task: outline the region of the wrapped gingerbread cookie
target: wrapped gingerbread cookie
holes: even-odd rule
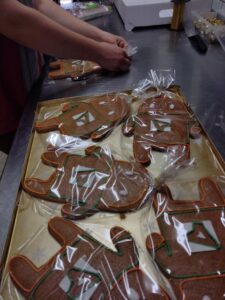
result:
[[[78,80],[82,78],[87,78],[88,75],[100,73],[102,69],[99,65],[93,62],[89,61],[78,60],[68,59],[58,59],[58,60],[50,62],[49,65],[50,72],[49,70],[48,76],[49,78],[54,80],[67,78],[71,78],[74,80]]]
[[[139,82],[137,86],[132,93],[136,98],[133,104],[133,114],[128,118],[123,126],[123,135],[128,138],[124,138],[124,144],[129,144],[129,147],[133,149],[133,157],[135,161],[145,166],[150,166],[150,170],[154,173],[157,178],[169,165],[184,165],[188,163],[191,158],[191,139],[200,137],[200,130],[199,126],[183,97],[178,87],[173,85],[175,78],[175,72],[170,70],[151,70],[147,78]]]
[[[125,93],[113,93],[109,94],[106,94],[93,97],[86,97],[85,101],[77,99],[70,98],[68,102],[62,103],[63,102],[58,103],[54,106],[46,107],[46,110],[41,113],[35,125],[35,128],[38,133],[50,133],[54,131],[57,131],[64,135],[76,137],[83,139],[90,139],[95,142],[103,139],[111,134],[112,132],[118,125],[126,120],[130,113],[130,97]]]
[[[24,190],[33,197],[55,203],[62,204],[61,211],[64,217],[76,220],[90,216],[98,212],[125,213],[138,210],[148,201],[150,201],[150,194],[153,188],[153,182],[150,175],[143,165],[134,162],[126,161],[119,153],[119,145],[114,146],[115,151],[110,149],[114,148],[109,144],[100,146],[94,145],[82,148],[82,143],[78,145],[77,140],[69,144],[60,145],[49,145],[45,152],[41,156],[41,163],[30,170],[30,176],[26,176],[22,184]],[[47,179],[45,175],[46,170],[49,170]]]
[[[146,248],[150,255],[158,266],[161,273],[168,281],[175,294],[177,299],[192,299],[194,300],[207,298],[210,299],[220,299],[224,293],[224,282],[223,268],[224,242],[223,237],[225,230],[224,225],[225,189],[225,179],[224,175],[216,175],[201,177],[199,170],[193,169],[192,176],[186,176],[181,172],[179,177],[173,180],[169,180],[159,189],[152,194],[153,198],[153,205],[142,219],[142,231],[146,236]]]
[[[48,222],[46,229],[48,233],[45,238],[44,242],[51,246],[55,240],[59,246],[57,251],[52,248],[48,259],[47,256],[47,251],[43,251],[42,257],[37,258],[37,253],[28,250],[29,246],[22,250],[18,248],[17,253],[9,259],[8,267],[9,277],[5,280],[9,282],[5,289],[3,283],[2,290],[2,294],[3,299],[35,299],[39,300],[56,299],[117,299],[147,299],[164,300],[175,299],[172,292],[164,282],[160,276],[156,276],[156,272],[151,264],[151,258],[142,253],[143,251],[129,231],[119,226],[113,226],[109,231],[109,243],[105,243],[104,239],[97,239],[93,237],[92,232],[86,232],[74,223],[59,217],[53,217]],[[36,244],[39,236],[35,236],[30,242],[30,244]],[[39,246],[42,246],[43,241]]]

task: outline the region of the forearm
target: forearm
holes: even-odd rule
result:
[[[40,13],[34,9],[25,6],[16,1],[10,1],[9,5],[6,0],[1,2],[0,23],[0,32],[15,41],[25,46],[36,49],[47,54],[67,58],[76,58],[88,60],[96,60],[97,43],[91,39],[82,36],[69,30]]]
[[[75,17],[70,13],[66,11],[52,1],[50,0],[33,0],[33,4],[36,9],[53,20],[59,23],[69,29],[73,31],[98,41],[101,41],[101,37],[103,33],[103,31],[96,27]]]

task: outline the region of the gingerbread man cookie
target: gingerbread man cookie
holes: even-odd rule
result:
[[[134,240],[128,232],[119,227],[115,227],[110,230],[111,238],[117,252],[112,251],[83,231],[72,222],[59,217],[55,217],[49,221],[48,228],[51,235],[59,242],[62,247],[52,258],[43,265],[39,267],[35,266],[26,256],[16,256],[11,259],[9,265],[9,273],[12,280],[16,287],[26,299],[44,300],[69,299],[108,299],[112,300],[125,299],[142,299],[169,300],[169,296],[157,283],[152,281],[139,267],[139,261],[138,252]]]
[[[146,243],[147,248],[162,271],[169,280],[178,299],[205,299],[199,296],[212,294],[212,289],[217,275],[220,281],[216,283],[220,288],[217,294],[221,294],[221,289],[224,289],[224,278],[220,278],[219,274],[225,274],[225,250],[224,208],[213,208],[210,210],[202,210],[186,212],[179,212],[169,213],[165,212],[157,219],[161,233],[154,233],[148,236]],[[208,287],[203,292],[203,287],[205,288],[208,283]],[[219,298],[211,298],[214,299],[221,299]],[[199,295],[197,292],[199,288]]]
[[[101,68],[99,65],[93,62],[87,61],[82,61],[69,59],[67,60],[58,60],[50,63],[48,67],[53,70],[48,73],[48,77],[52,79],[63,79],[69,77],[76,77],[87,74],[93,73],[100,70]]]
[[[161,151],[168,151],[176,164],[188,160],[190,156],[189,134],[195,137],[199,136],[200,129],[192,123],[189,112],[184,102],[177,98],[172,98],[164,96],[158,96],[158,97],[146,99],[140,106],[136,115],[127,119],[127,120],[123,127],[123,131],[124,135],[129,136],[134,135],[133,146],[134,157],[137,162],[144,164],[150,164],[152,157],[152,150]]]
[[[112,132],[113,128],[119,124],[127,118],[130,112],[130,107],[128,103],[124,98],[114,95],[105,95],[92,99],[88,102],[76,102],[72,104],[66,104],[63,108],[62,113],[58,116],[41,121],[37,122],[35,127],[38,133],[45,133],[50,131],[59,130],[63,134],[71,136],[76,136],[85,139],[90,138],[94,141],[98,141]]]
[[[56,168],[52,175],[46,180],[34,178],[24,180],[23,185],[24,190],[33,196],[50,201],[61,203],[69,202],[64,205],[62,211],[64,215],[71,218],[84,217],[99,211],[120,212],[127,212],[139,208],[148,198],[151,185],[151,180],[149,175],[145,168],[141,165],[124,161],[115,160],[111,154],[106,152],[100,147],[93,146],[86,149],[86,156],[81,156],[55,150],[51,150],[42,154],[42,161],[46,164]]]

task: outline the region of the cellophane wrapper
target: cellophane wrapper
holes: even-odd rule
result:
[[[223,249],[224,195],[225,183],[224,170],[211,146],[210,141],[182,96],[174,86],[174,71],[152,70],[145,81],[147,85],[138,83],[138,93],[136,88],[130,93],[115,93],[83,99],[67,99],[43,105],[38,113],[25,174],[22,183],[22,188],[18,196],[18,204],[15,222],[1,283],[1,299],[8,299],[149,299],[200,299],[220,299],[223,291]]]
[[[148,252],[155,262],[161,275],[168,281],[176,299],[222,299],[224,295],[224,270],[223,266],[224,254],[224,231],[225,183],[224,164],[213,148],[212,143],[193,114],[190,107],[185,104],[189,112],[188,120],[190,137],[189,142],[190,151],[188,160],[184,160],[178,155],[176,160],[172,159],[155,179],[155,187],[151,195],[152,205],[149,209],[148,218],[142,218],[142,231],[147,232],[146,245]],[[157,105],[157,99],[161,101],[161,97],[165,94],[165,103],[171,104],[170,99],[175,98],[157,87],[154,102],[149,99],[149,92],[145,91],[137,94],[142,97],[141,104],[152,108],[148,111],[150,123],[155,118],[153,111]],[[170,115],[171,111],[160,115],[173,120]],[[183,114],[182,121],[187,117]]]

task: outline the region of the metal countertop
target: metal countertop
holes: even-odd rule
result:
[[[125,31],[122,20],[114,9],[113,14],[98,18],[90,22],[99,27],[112,33],[124,36],[129,42],[138,47],[138,53],[134,56],[131,68],[129,72],[122,74],[107,74],[103,77],[90,79],[87,83],[79,82],[73,82],[69,80],[62,80],[52,83],[46,78],[42,84],[37,84],[30,94],[30,100],[27,105],[19,127],[17,133],[15,140],[8,158],[0,184],[0,260],[1,260],[8,235],[11,229],[16,199],[19,187],[29,139],[31,133],[35,110],[37,101],[66,97],[84,95],[92,95],[115,91],[119,91],[133,89],[139,80],[146,78],[147,74],[150,69],[176,69],[176,84],[180,86],[188,102],[222,156],[225,160],[225,149],[224,145],[225,137],[225,54],[222,49],[218,44],[209,45],[208,52],[204,55],[199,54],[192,46],[183,31],[177,32],[169,30],[169,26],[161,26],[135,29],[134,31],[130,32]]]

